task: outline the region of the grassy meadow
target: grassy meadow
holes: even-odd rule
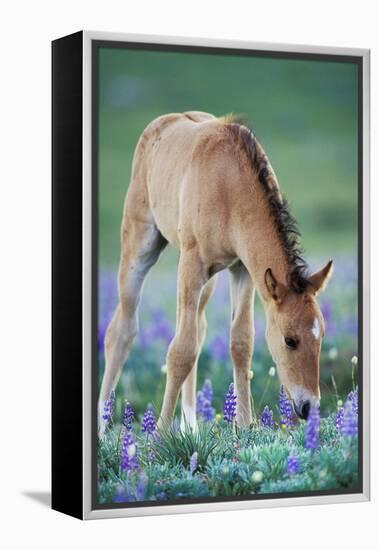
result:
[[[229,355],[229,298],[227,273],[220,273],[215,294],[207,308],[208,334],[199,363],[199,391],[207,379],[212,383],[212,419],[199,418],[199,432],[195,434],[173,430],[159,436],[141,431],[141,422],[149,404],[156,417],[159,412],[165,384],[165,355],[175,327],[176,275],[178,252],[168,247],[147,278],[140,308],[140,330],[117,387],[106,437],[99,445],[99,500],[104,503],[185,498],[200,498],[354,487],[357,482],[357,436],[337,426],[336,416],[357,384],[359,364],[354,360],[358,352],[357,271],[357,68],[352,64],[303,60],[292,60],[101,48],[99,55],[99,309],[98,332],[99,361],[98,378],[100,384],[104,367],[103,340],[106,327],[117,303],[117,267],[119,256],[119,235],[123,202],[128,186],[134,148],[143,129],[152,119],[164,113],[191,110],[208,111],[216,115],[232,112],[244,115],[266,150],[301,230],[305,257],[312,268],[318,269],[330,258],[334,259],[336,272],[319,301],[327,325],[321,359],[321,418],[316,449],[304,447],[306,424],[301,421],[289,426],[283,424],[278,399],[280,384],[265,342],[263,310],[257,299],[255,317],[256,335],[251,384],[256,421],[250,430],[242,431],[223,419],[225,394],[232,380],[232,367]],[[132,405],[134,413],[132,431],[122,424],[126,400]],[[274,425],[264,426],[260,419],[266,405],[272,411]],[[123,468],[129,449],[137,449],[134,467]],[[290,455],[298,458],[298,468],[287,468]],[[191,469],[190,460],[197,453],[198,465]],[[214,449],[202,449],[208,440],[215,443]],[[170,459],[164,452],[164,446],[172,450]]]

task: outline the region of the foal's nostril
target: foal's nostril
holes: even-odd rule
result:
[[[310,403],[311,402],[307,401],[303,404],[302,409],[302,418],[306,420],[307,420],[308,416],[309,416],[310,408]]]

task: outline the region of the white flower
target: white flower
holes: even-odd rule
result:
[[[254,374],[253,370],[250,370],[248,374],[249,381],[250,380],[252,380],[254,375]]]
[[[354,366],[357,365],[358,361],[358,357],[354,355],[351,359],[351,362]]]
[[[328,355],[329,359],[334,360],[338,357],[338,349],[334,347],[329,350]]]
[[[272,366],[269,370],[268,372],[269,376],[274,377],[276,372],[276,370],[274,366]]]
[[[168,373],[167,372],[167,365],[165,364],[163,365],[162,365],[161,369],[161,373],[164,374]]]
[[[135,456],[136,452],[136,447],[134,443],[133,443],[127,447],[127,453],[129,458],[133,458]]]
[[[263,473],[260,471],[258,470],[254,472],[253,473],[251,477],[251,478],[254,483],[261,483],[263,479]]]

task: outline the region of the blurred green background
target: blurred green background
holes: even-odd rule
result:
[[[335,378],[339,394],[347,392],[351,383],[350,357],[357,352],[357,67],[350,63],[307,60],[293,60],[226,55],[165,52],[102,47],[99,51],[99,138],[98,159],[99,181],[99,336],[100,378],[103,369],[102,342],[105,329],[116,303],[116,275],[120,249],[119,236],[124,198],[128,188],[133,154],[138,138],[147,124],[156,117],[165,113],[192,110],[206,111],[218,116],[231,112],[244,115],[268,154],[268,155],[301,229],[305,255],[312,267],[319,268],[330,258],[335,259],[335,275],[327,291],[320,299],[329,329],[324,345],[322,378],[326,407],[332,407],[336,392],[331,377]],[[118,388],[118,397],[136,401],[137,410],[153,400],[159,406],[165,378],[160,372],[174,324],[177,253],[168,247],[149,275],[141,307],[141,331],[150,329],[150,340],[139,336]],[[229,325],[227,278],[223,273],[214,303],[209,304],[209,333],[201,361],[200,384],[206,375],[212,380],[217,398],[221,404],[222,393],[231,376],[230,360],[221,351],[227,344]],[[258,330],[254,368],[256,375],[252,386],[256,399],[260,400],[271,360]],[[152,338],[153,326],[166,323],[166,335]],[[265,398],[272,401],[279,384],[275,382]],[[263,325],[262,312],[258,306],[257,323]]]

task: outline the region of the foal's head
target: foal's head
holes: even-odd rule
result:
[[[265,276],[265,283],[269,294],[269,298],[266,310],[267,325],[266,330],[266,338],[273,359],[277,366],[280,379],[285,388],[288,395],[293,400],[295,411],[300,418],[307,418],[311,406],[318,406],[320,398],[319,379],[319,362],[321,343],[324,332],[324,322],[322,314],[316,300],[316,296],[320,290],[324,289],[332,272],[332,263],[331,261],[322,269],[308,278],[306,287],[301,291],[285,285],[276,280],[273,270],[267,269]]]

